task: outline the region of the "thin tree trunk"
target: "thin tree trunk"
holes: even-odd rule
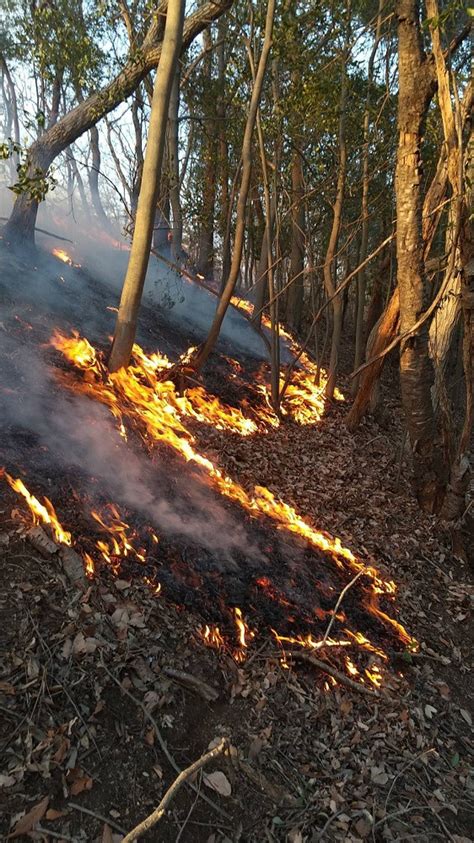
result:
[[[0,53],[0,69],[6,81],[9,93],[10,101],[11,115],[13,130],[13,139],[16,144],[20,144],[20,133],[16,92],[15,86],[10,73],[5,59],[2,53]],[[14,153],[14,160],[18,162],[18,157],[17,153]]]
[[[227,105],[225,97],[225,73],[227,64],[225,54],[228,25],[226,17],[222,17],[218,24],[218,39],[219,45],[217,49],[218,81],[218,93],[216,109],[218,140],[218,153],[220,200],[220,234],[222,242],[222,255],[221,284],[225,284],[230,270],[231,257],[230,238],[226,237],[227,220],[229,216],[230,197],[229,184],[229,155],[227,135]]]
[[[180,74],[178,66],[175,76],[171,93],[168,120],[168,144],[169,166],[169,194],[173,220],[172,227],[172,239],[171,248],[173,260],[178,263],[181,259],[182,251],[183,219],[180,198],[179,153],[179,106]]]
[[[265,73],[268,57],[271,49],[275,4],[275,0],[268,0],[266,17],[264,41],[252,93],[245,129],[242,148],[242,174],[237,206],[237,216],[233,256],[229,276],[217,306],[215,316],[205,343],[198,352],[193,362],[194,367],[198,369],[203,366],[213,349],[217,341],[222,323],[234,291],[239,274],[244,242],[245,230],[246,209],[252,170],[252,139]]]
[[[91,195],[92,204],[99,220],[107,229],[110,225],[108,218],[103,206],[99,188],[99,177],[101,166],[101,159],[99,141],[99,133],[97,127],[93,126],[90,130],[90,147],[92,160],[88,171],[89,187]]]
[[[399,322],[399,297],[398,288],[396,288],[386,308],[369,336],[367,344],[367,359],[376,358],[398,332]],[[350,411],[346,418],[346,424],[349,430],[353,432],[358,426],[366,410],[370,403],[374,388],[384,364],[384,358],[381,358],[361,373],[358,392]]]
[[[203,34],[204,47],[208,51],[203,63],[203,68],[205,81],[203,105],[204,117],[202,151],[203,170],[202,177],[202,205],[199,216],[198,231],[198,243],[197,272],[206,278],[211,278],[213,274],[214,262],[214,232],[217,174],[217,145],[218,129],[216,123],[216,107],[212,85],[212,40],[210,30],[206,29]]]
[[[332,301],[333,324],[332,329],[331,349],[329,370],[325,393],[329,400],[333,398],[337,378],[339,350],[342,326],[342,301],[340,295],[336,295],[337,281],[335,269],[335,259],[341,223],[343,207],[346,176],[347,150],[345,133],[346,105],[348,86],[347,64],[348,56],[347,45],[343,54],[341,91],[339,107],[340,111],[339,122],[339,159],[336,194],[333,210],[333,221],[323,269],[324,282],[328,298],[334,297]],[[350,14],[350,6],[347,13]]]
[[[151,70],[158,65],[162,49],[162,24],[163,12],[166,7],[166,0],[161,1],[142,45],[136,49],[114,79],[104,88],[92,95],[73,109],[29,147],[28,156],[31,174],[38,170],[46,175],[51,164],[60,153],[98,122],[106,114],[113,110],[116,106],[129,97]],[[38,208],[38,201],[32,199],[29,193],[23,193],[17,197],[9,220],[5,228],[4,237],[8,240],[34,243],[34,232]],[[183,30],[183,50],[187,47],[201,31],[207,27],[232,5],[232,0],[209,0],[186,19]]]
[[[162,52],[155,81],[141,188],[138,203],[135,228],[127,271],[123,287],[109,362],[109,369],[113,372],[128,366],[136,332],[138,313],[148,264],[153,233],[154,215],[158,197],[166,134],[166,124],[172,87],[182,43],[185,0],[169,0],[167,12]]]
[[[303,273],[306,235],[305,230],[304,187],[303,164],[300,150],[295,148],[293,152],[291,171],[292,188],[291,197],[292,204],[291,219],[291,249],[289,275],[291,282],[288,292],[286,319],[291,329],[298,333],[301,326],[304,300],[304,280]],[[297,136],[296,142],[301,145],[301,137]]]
[[[382,10],[385,4],[383,0],[379,0],[375,37],[368,63],[367,84],[367,91],[363,125],[364,138],[362,170],[362,188],[361,211],[362,221],[361,242],[359,256],[359,263],[365,261],[368,251],[369,215],[369,164],[370,116],[374,63],[381,36]],[[364,341],[365,337],[364,326],[365,303],[366,293],[366,267],[359,274],[357,281],[357,316],[355,338],[354,370],[362,364],[364,353]],[[357,392],[359,378],[355,377],[352,384],[352,395]]]

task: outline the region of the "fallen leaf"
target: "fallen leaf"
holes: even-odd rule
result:
[[[460,713],[464,720],[471,726],[472,726],[472,718],[470,712],[465,709],[460,709]]]
[[[103,831],[102,836],[102,843],[113,843],[113,840],[112,831],[110,827],[107,823],[104,823]]]
[[[97,648],[98,642],[95,638],[91,637],[86,638],[82,632],[79,632],[74,639],[72,646],[72,654],[78,656],[93,653]]]
[[[14,776],[4,774],[0,774],[0,788],[5,787],[10,787],[16,783],[16,780]]]
[[[46,820],[53,821],[57,819],[62,817],[67,816],[68,811],[63,811],[56,809],[51,808],[46,811],[45,818]]]
[[[32,830],[37,823],[42,819],[46,812],[49,802],[49,796],[47,796],[38,803],[26,814],[19,820],[11,834],[8,835],[7,839],[11,839],[25,835]]]
[[[227,797],[231,795],[232,789],[229,781],[222,771],[215,771],[204,776],[204,781],[206,785],[217,792],[221,795]]]
[[[9,695],[15,695],[16,692],[14,686],[10,683],[5,681],[1,681],[0,684],[0,693],[3,693]]]

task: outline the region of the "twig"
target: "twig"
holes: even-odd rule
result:
[[[337,601],[330,620],[326,630],[322,639],[319,646],[323,646],[327,640],[331,629],[334,623],[336,616],[337,612],[344,597],[347,592],[351,587],[364,572],[362,568],[342,590]]]
[[[35,231],[42,233],[55,238],[55,239],[73,244],[74,241],[66,237],[62,236],[58,234],[35,226]],[[0,220],[8,220],[9,218],[4,216],[0,216]]]
[[[199,788],[194,799],[192,804],[184,821],[180,829],[176,839],[175,843],[178,843],[181,838],[188,823],[198,801],[200,795],[200,791],[202,780],[202,772],[199,781]]]
[[[339,682],[356,691],[372,698],[379,698],[379,694],[371,690],[363,685],[352,680],[343,673],[325,662],[313,657],[311,653],[296,651],[289,651],[285,655],[299,661],[304,661],[333,677]]]
[[[75,843],[75,839],[62,833],[55,832],[49,828],[46,828],[38,824],[35,827],[35,831],[46,835],[52,838],[60,840],[63,843]]]
[[[419,754],[414,758],[410,759],[399,771],[394,778],[392,782],[385,801],[384,810],[386,815],[389,800],[391,795],[398,780],[408,769],[425,755],[436,751],[434,748],[430,748],[427,750],[425,750]]]
[[[179,684],[195,692],[208,702],[217,700],[219,695],[215,689],[202,680],[189,673],[168,667],[165,667],[162,672],[166,676],[170,678]]]
[[[126,834],[125,830],[111,819],[93,811],[77,803],[72,802],[68,802],[68,807],[72,808],[78,811],[94,818],[102,822],[107,823],[110,827],[114,829],[119,833]]]
[[[120,682],[107,667],[101,658],[102,666],[107,674],[126,696],[127,696],[140,708],[155,730],[155,734],[159,744],[165,756],[172,767],[179,776],[181,770],[168,748],[162,736],[157,723],[155,719],[143,703],[132,694],[128,689],[124,688]],[[230,815],[209,798],[206,794],[200,793],[201,798],[218,813],[223,816],[228,820],[231,819]],[[187,782],[188,786],[192,788],[194,792],[198,792],[198,788],[191,782]]]
[[[122,843],[131,843],[136,840],[139,836],[153,827],[163,816],[170,802],[186,780],[203,767],[208,762],[224,752],[228,746],[228,742],[226,738],[222,738],[217,746],[202,756],[187,768],[181,771],[179,775],[168,789],[156,809],[123,838]]]

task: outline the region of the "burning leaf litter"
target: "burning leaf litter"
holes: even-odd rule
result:
[[[364,573],[364,588],[360,593],[366,610],[397,638],[402,646],[413,646],[412,639],[401,624],[380,607],[380,598],[386,604],[394,599],[395,584],[382,578],[376,569],[366,565],[336,538],[316,530],[299,516],[294,508],[279,499],[266,487],[256,485],[250,493],[197,449],[196,439],[189,426],[189,420],[209,425],[218,430],[229,430],[244,437],[266,429],[270,411],[266,409],[250,418],[238,409],[224,404],[215,396],[208,395],[202,387],[190,387],[181,396],[166,375],[172,365],[165,355],[155,354],[147,355],[139,345],[134,346],[132,364],[128,370],[109,375],[102,354],[76,333],[69,337],[56,330],[50,342],[83,375],[80,380],[70,372],[61,372],[61,382],[73,390],[99,401],[107,407],[115,419],[120,434],[126,439],[128,429],[135,430],[148,449],[159,443],[165,443],[187,461],[195,463],[206,475],[212,487],[248,512],[252,518],[263,517],[274,523],[278,530],[298,536],[321,553],[344,575],[348,572]],[[116,504],[110,503],[101,508],[90,507],[90,516],[104,535],[95,541],[94,549],[83,547],[81,538],[75,543],[83,559],[87,576],[93,578],[99,560],[119,575],[123,559],[128,558],[145,566],[147,562],[147,549],[137,531],[131,528]],[[321,639],[312,634],[290,636],[274,631],[274,638],[282,649],[282,661],[288,644],[312,651],[322,647],[354,647],[386,662],[387,657],[383,649],[374,644],[363,634],[346,628],[344,612],[334,615],[343,631],[341,637]],[[239,607],[230,609],[236,644],[229,644],[219,625],[208,624],[200,631],[201,639],[211,647],[228,649],[237,660],[243,660],[257,632],[250,628]],[[10,479],[10,486],[25,498],[33,514],[34,522],[50,525],[55,539],[61,543],[63,535],[72,543],[71,536],[61,526],[51,503],[46,498],[44,506],[27,490],[23,481]],[[255,584],[266,597],[297,618],[298,609],[269,577],[256,577]],[[378,673],[370,666],[370,670],[361,669],[358,674],[359,681],[379,685]],[[334,612],[314,606],[314,620],[330,620]],[[306,423],[309,413],[313,412],[311,402],[305,403],[304,392],[299,402],[304,409],[301,423]],[[153,577],[145,576],[150,588],[156,595],[161,592],[162,584]],[[147,542],[158,543],[160,538],[149,526]],[[278,421],[272,417],[270,424],[274,426]],[[346,661],[346,671],[351,674],[350,666]]]

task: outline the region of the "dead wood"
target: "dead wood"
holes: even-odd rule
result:
[[[167,790],[163,798],[155,810],[124,837],[122,843],[131,843],[155,825],[163,816],[173,798],[184,783],[188,779],[199,770],[207,763],[221,754],[228,748],[228,742],[226,738],[221,738],[220,742],[212,749],[201,757],[187,768],[182,770],[171,786]]]
[[[379,694],[373,691],[361,684],[352,680],[343,673],[327,663],[316,658],[310,653],[302,651],[292,651],[285,653],[285,657],[300,661],[304,661],[331,676],[339,682],[351,689],[370,697],[379,698]]]
[[[217,691],[203,680],[196,677],[189,673],[168,667],[164,667],[163,673],[177,683],[201,696],[205,700],[209,702],[217,700],[219,695]]]
[[[42,528],[38,524],[27,531],[26,537],[30,544],[45,558],[49,558],[58,552],[58,546],[53,542]]]
[[[63,567],[65,573],[73,585],[84,590],[86,586],[87,582],[85,574],[83,561],[80,555],[73,549],[63,544],[59,550],[59,554]]]

